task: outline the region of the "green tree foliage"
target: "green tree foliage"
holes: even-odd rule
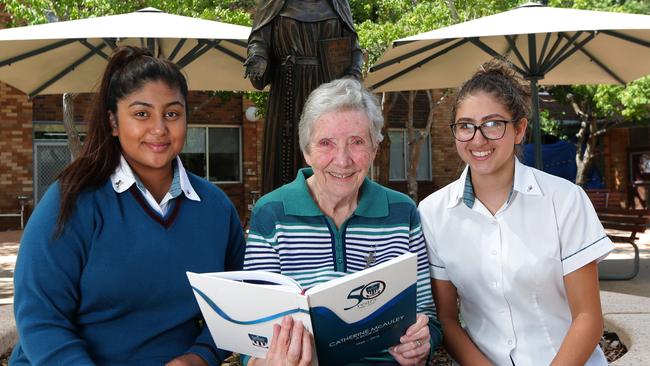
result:
[[[562,140],[566,140],[566,136],[564,133],[561,123],[556,119],[551,116],[549,110],[544,109],[540,111],[540,126],[543,134],[554,136]]]
[[[146,0],[124,0],[120,1],[108,0],[5,0],[5,9],[11,15],[10,26],[41,24],[56,19],[60,21],[71,20],[126,13],[149,7],[153,7],[172,14],[182,15],[230,23],[250,26],[251,22],[250,12],[255,6],[256,0]]]
[[[393,40],[436,29],[479,17],[493,14],[511,9],[522,3],[522,0],[427,0],[422,1],[408,0],[381,0],[377,1],[363,0],[351,0],[350,4],[354,14],[361,46],[365,49],[368,55],[368,65],[373,65],[390,45]],[[450,9],[449,1],[453,3],[456,15]]]

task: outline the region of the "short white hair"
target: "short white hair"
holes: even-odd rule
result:
[[[349,110],[361,111],[366,114],[370,122],[369,129],[373,148],[377,147],[383,139],[381,132],[384,123],[384,119],[376,97],[365,88],[357,79],[346,78],[334,80],[328,83],[322,84],[311,93],[306,102],[301,117],[299,124],[299,144],[303,153],[309,153],[309,146],[311,139],[315,122],[322,116],[328,113],[336,111]]]

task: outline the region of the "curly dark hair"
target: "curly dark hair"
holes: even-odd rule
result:
[[[452,110],[452,123],[455,122],[457,110],[460,104],[468,96],[480,92],[484,92],[490,94],[498,99],[512,115],[514,125],[518,128],[521,118],[529,118],[531,110],[530,98],[531,94],[529,88],[523,84],[523,80],[517,75],[515,70],[509,64],[504,61],[494,59],[481,65],[480,69],[468,80],[461,87],[456,97]]]

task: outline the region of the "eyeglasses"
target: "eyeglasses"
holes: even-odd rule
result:
[[[483,137],[489,140],[500,140],[505,134],[506,128],[506,124],[513,121],[501,120],[489,120],[491,121],[486,121],[478,125],[468,122],[462,122],[450,124],[453,136],[457,141],[466,142],[472,140],[475,135],[477,130],[480,130]]]

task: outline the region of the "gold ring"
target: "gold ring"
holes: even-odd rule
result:
[[[418,338],[415,342],[417,346],[417,348],[421,347],[422,345],[421,341],[420,341]]]

